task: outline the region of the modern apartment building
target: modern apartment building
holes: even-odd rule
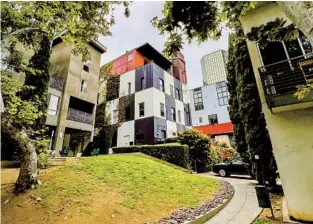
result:
[[[258,43],[248,41],[248,48],[264,113],[276,160],[285,196],[290,217],[300,220],[311,222],[313,221],[313,165],[312,161],[313,155],[313,94],[312,90],[306,98],[299,100],[293,95],[296,91],[296,86],[306,84],[313,81],[313,54],[311,45],[304,35],[300,33],[300,37],[291,41],[275,42],[270,43],[263,49],[258,46]],[[248,11],[245,15],[241,17],[241,23],[246,34],[250,32],[251,28],[265,25],[269,22],[273,21],[277,18],[283,18],[286,22],[285,26],[293,24],[275,2],[259,2],[253,10]]]
[[[221,143],[225,143],[230,146],[232,142],[231,143],[233,132],[233,126],[230,120],[228,112],[228,101],[229,95],[228,93],[226,81],[222,81],[217,83],[206,85],[190,90],[190,103],[192,122],[193,128],[200,131],[205,134],[209,135],[216,141]]]
[[[154,144],[164,139],[164,138],[177,136],[177,132],[187,129],[190,125],[189,98],[188,93],[186,76],[182,54],[171,62],[149,44],[145,43],[112,61],[111,73],[115,77],[114,88],[110,87],[110,78],[106,82],[106,88],[116,91],[108,91],[106,97],[106,113],[110,114],[111,118],[111,124],[119,124],[113,140],[113,145],[121,146],[139,144]],[[172,64],[172,62],[176,62],[176,66]]]
[[[49,89],[47,119],[46,124],[49,129],[49,133],[51,137],[50,145],[50,149],[55,150],[56,156],[58,156],[63,147],[69,147],[71,142],[71,136],[76,134],[83,133],[90,138],[85,142],[81,142],[79,150],[84,149],[85,145],[89,143],[93,138],[95,114],[97,100],[99,73],[100,68],[101,54],[105,52],[105,47],[100,43],[96,41],[90,43],[91,49],[91,59],[85,63],[82,62],[81,56],[76,56],[72,53],[73,45],[61,41],[61,38],[53,42],[52,53],[50,59],[50,73],[51,77]]]
[[[203,83],[208,85],[227,80],[226,79],[227,70],[226,67],[228,55],[228,52],[224,50],[219,50],[214,52],[213,52],[202,57],[201,62],[201,66],[203,79]]]

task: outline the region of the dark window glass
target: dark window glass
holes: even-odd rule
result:
[[[163,92],[165,91],[164,88],[164,80],[163,79],[159,79],[160,90]]]
[[[174,89],[172,85],[170,85],[170,95],[173,96],[174,96]]]
[[[161,117],[164,117],[165,115],[164,104],[162,103],[160,103],[160,113]]]
[[[287,41],[284,42],[287,49],[288,54],[290,58],[298,57],[303,55],[303,53],[300,46],[298,39],[293,39],[295,40]]]
[[[131,116],[129,115],[131,115],[131,111],[130,106],[126,106],[125,109],[125,120],[128,121],[129,121]]]
[[[180,94],[179,89],[176,88],[175,91],[175,98],[179,100],[180,100]]]
[[[287,60],[287,57],[282,43],[280,42],[269,42],[266,47],[262,48],[260,48],[260,52],[262,57],[263,63],[265,65],[267,65],[275,63],[282,61]]]
[[[226,82],[222,81],[224,82],[220,82],[216,84],[217,93],[219,106],[229,105],[228,104],[228,94]]]
[[[202,123],[202,117],[199,117],[199,123]]]
[[[129,81],[128,86],[128,94],[131,94],[131,83]]]
[[[172,121],[176,121],[176,113],[175,108],[172,107],[171,110],[171,115]]]
[[[88,65],[84,65],[83,68],[83,70],[89,73],[89,66]]]
[[[142,91],[145,87],[144,82],[144,77],[142,77],[141,80],[141,89]]]
[[[218,121],[217,114],[210,114],[212,115],[208,115],[208,120],[210,125],[217,124],[218,124]]]
[[[139,117],[145,116],[144,113],[144,103],[139,103]]]
[[[195,89],[193,94],[194,102],[195,109],[196,111],[204,109],[203,105],[202,92],[200,87],[199,89]]]

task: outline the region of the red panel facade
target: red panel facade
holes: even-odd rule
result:
[[[178,52],[174,55],[176,56],[172,59],[171,59],[173,66],[173,76],[179,80],[184,84],[187,84],[187,77],[185,64],[185,60],[183,54],[180,52]]]
[[[228,133],[232,133],[234,128],[232,123],[230,122],[226,123],[212,125],[208,125],[196,126],[192,128],[196,130],[197,130],[203,133],[203,134],[210,135],[216,135]]]

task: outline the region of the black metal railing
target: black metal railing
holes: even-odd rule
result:
[[[92,125],[93,123],[93,115],[89,113],[78,110],[71,108],[68,109],[67,119],[79,122],[90,124]]]
[[[259,68],[259,71],[267,102],[269,109],[273,108],[271,107],[282,106],[274,100],[279,97],[290,95],[290,97],[294,97],[290,102],[297,99],[292,95],[297,91],[297,85],[304,85],[313,82],[313,59],[312,55],[303,56],[294,58],[265,66]],[[286,100],[284,97],[284,103],[288,104]]]

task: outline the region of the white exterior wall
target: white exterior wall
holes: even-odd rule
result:
[[[154,98],[153,100],[154,90],[156,88],[149,88],[135,93],[135,120],[141,119],[146,117],[150,117],[153,116],[154,112]],[[139,114],[139,103],[141,103],[144,102],[144,107],[145,113],[144,111],[144,116],[140,117]]]
[[[118,127],[117,140],[117,146],[128,146],[129,144],[129,142],[134,142],[134,120],[130,121],[128,121],[123,123]]]
[[[190,90],[190,107],[192,123],[192,126],[208,125],[209,124],[208,115],[215,114],[217,114],[218,119],[218,123],[224,123],[231,122],[229,117],[228,110],[228,105],[220,106],[219,106],[217,93],[215,84],[211,84],[213,85],[209,85],[203,86],[201,87],[202,91],[203,105],[204,109],[202,110],[195,111],[193,95],[193,90]],[[202,117],[202,123],[199,122],[199,117]]]
[[[183,99],[183,101],[185,104],[189,103],[189,98],[190,100],[189,95],[189,90],[187,85],[182,84]]]
[[[170,90],[170,85],[174,86],[173,87],[173,93],[175,97],[174,79],[174,77],[168,73],[164,71],[164,78],[165,92],[166,94],[171,95]]]
[[[166,134],[167,138],[173,137],[177,137],[177,127],[176,123],[168,120],[166,121],[167,127]]]
[[[184,126],[185,122],[184,109],[184,107],[183,102],[180,101],[175,99],[176,109],[176,123],[183,124]],[[181,120],[179,123],[178,116],[178,109],[181,113]]]
[[[146,95],[146,99],[147,97],[151,101],[153,101],[153,116],[161,118],[166,119],[166,109],[165,100],[165,96],[164,92],[161,91],[155,88],[151,88],[153,92],[153,95],[148,97]],[[161,117],[160,108],[160,103],[163,103],[164,105],[164,117]],[[149,98],[151,97],[153,97],[153,99]]]
[[[261,100],[262,106],[273,147],[273,151],[277,164],[287,204],[289,215],[297,219],[313,222],[313,165],[312,161],[313,155],[313,102],[301,103],[274,108],[270,111],[267,105],[258,68],[262,66],[262,61],[259,54],[256,43],[248,42],[248,48],[259,92]],[[243,16],[241,20],[245,33],[249,32],[251,28],[265,24],[278,18],[282,18],[287,21],[286,25],[290,24],[291,22],[275,3],[264,2],[261,6]]]
[[[120,99],[113,99],[115,100],[108,101],[106,104],[106,111],[110,114],[111,118],[111,124],[113,124],[118,123],[116,122],[113,123],[113,112],[114,110],[118,110],[119,100]]]
[[[120,76],[120,82],[119,97],[120,97],[124,96],[129,95],[128,90],[128,83],[131,83],[131,90],[130,94],[136,93],[135,92],[135,70],[134,70],[127,72]]]

